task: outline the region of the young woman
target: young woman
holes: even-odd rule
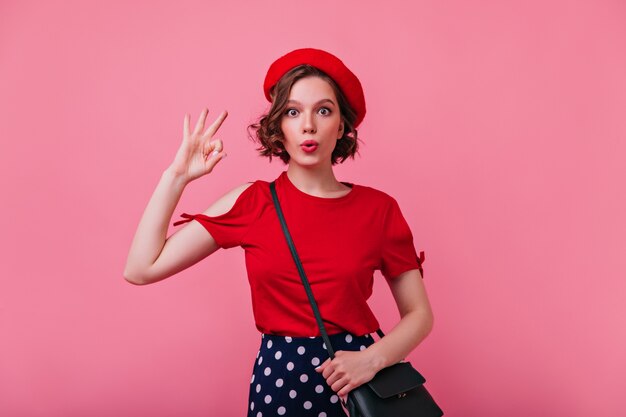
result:
[[[395,199],[383,192],[367,186],[337,181],[333,171],[333,165],[355,156],[358,146],[357,128],[365,114],[365,100],[359,80],[336,56],[322,50],[307,48],[293,51],[281,57],[271,65],[264,82],[264,92],[271,105],[270,111],[251,127],[260,145],[260,155],[279,157],[288,167],[274,181],[283,212],[336,354],[331,362],[282,229],[273,203],[268,181],[258,180],[240,185],[224,195],[202,213],[192,215],[185,213],[175,225],[190,222],[166,239],[167,227],[184,188],[190,182],[211,172],[226,155],[222,141],[212,139],[228,114],[224,112],[204,131],[208,110],[204,109],[192,132],[185,114],[183,141],[172,163],[165,171],[144,213],[131,246],[124,275],[129,282],[139,285],[150,284],[172,276],[222,248],[244,247],[256,326],[261,333],[261,344],[254,362],[249,390],[248,416],[306,416],[325,417],[346,416],[340,400],[345,400],[348,392],[373,378],[376,372],[405,358],[431,331],[433,316],[422,280],[423,251],[417,257],[411,232]],[[395,299],[402,319],[377,342],[369,335],[380,327],[367,302],[372,290],[374,272],[381,271]]]

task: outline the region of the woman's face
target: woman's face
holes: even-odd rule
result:
[[[294,162],[303,165],[317,165],[331,162],[331,156],[338,139],[342,137],[344,127],[338,103],[332,87],[328,82],[318,76],[309,76],[296,81],[293,85],[290,92],[288,102],[281,121],[281,128],[284,138],[284,146],[290,157],[290,163]]]

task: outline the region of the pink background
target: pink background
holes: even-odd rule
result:
[[[284,168],[278,159],[271,164],[257,156],[244,128],[267,107],[260,89],[266,69],[274,59],[292,49],[313,45],[339,55],[363,81],[369,112],[359,133],[364,141],[359,158],[336,168],[338,179],[377,187],[396,197],[413,231],[417,250],[426,251],[425,280],[435,314],[435,330],[408,358],[428,378],[427,386],[449,416],[617,416],[625,413],[626,333],[625,322],[626,214],[626,4],[622,1],[388,1],[364,4],[360,1],[101,2],[63,1],[36,2],[3,0],[0,4],[0,161],[2,252],[0,283],[0,416],[245,416],[250,376],[260,337],[254,325],[241,248],[222,250],[182,273],[154,285],[138,287],[125,282],[122,273],[131,240],[148,199],[179,146],[185,111],[195,120],[205,105],[213,118],[224,108],[231,113],[220,133],[229,155],[214,172],[188,186],[170,224],[183,212],[201,212],[226,191],[245,181],[275,178]],[[386,331],[400,319],[384,279],[378,274],[371,304]]]

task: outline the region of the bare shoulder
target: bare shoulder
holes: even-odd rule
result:
[[[253,182],[247,182],[236,187],[229,191],[223,195],[204,211],[203,214],[214,217],[227,213],[234,205],[237,200],[241,195],[247,189],[255,183]]]

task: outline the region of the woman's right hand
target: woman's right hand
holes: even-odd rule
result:
[[[208,113],[208,109],[204,108],[196,124],[194,131],[190,132],[189,122],[191,117],[186,113],[184,119],[183,140],[173,162],[169,168],[175,175],[189,182],[206,174],[211,172],[219,161],[226,156],[221,139],[211,140],[227,116],[227,111],[223,111],[207,130],[203,133],[206,118]]]

